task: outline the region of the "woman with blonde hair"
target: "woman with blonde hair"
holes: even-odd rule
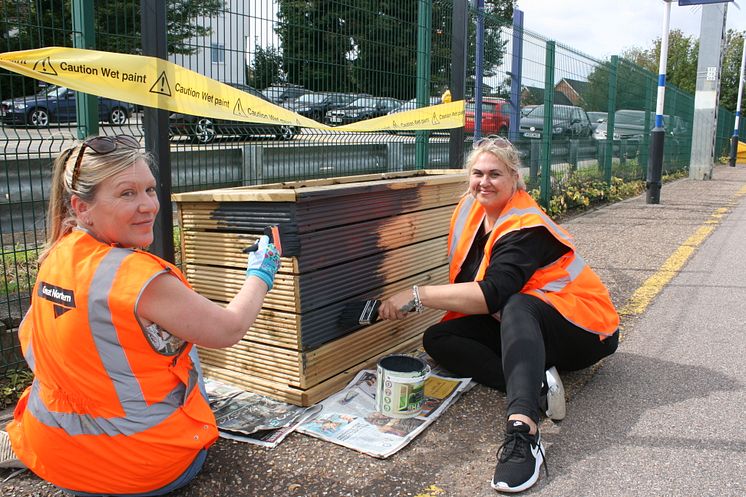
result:
[[[425,331],[423,343],[428,354],[451,372],[507,393],[507,424],[491,486],[501,492],[520,492],[530,487],[538,480],[544,453],[538,426],[542,413],[557,421],[565,416],[564,392],[557,370],[575,370],[588,367],[617,349],[619,319],[606,288],[598,277],[577,253],[571,237],[563,228],[553,222],[524,189],[518,152],[509,141],[499,137],[491,137],[476,143],[465,163],[469,178],[468,192],[460,201],[452,217],[448,243],[450,268],[448,284],[416,287],[397,293],[382,303],[378,314],[385,319],[403,319],[409,309],[435,308],[447,311],[442,321]]]
[[[214,348],[227,347],[239,341],[256,318],[266,294],[272,287],[280,256],[267,237],[261,237],[258,250],[249,254],[246,280],[237,294],[225,308],[193,292],[179,268],[143,250],[153,242],[153,226],[159,207],[151,159],[133,136],[93,136],[62,152],[55,161],[48,215],[48,245],[40,257],[40,265],[30,307],[18,331],[25,359],[34,373],[34,382],[21,397],[6,432],[0,433],[0,454],[6,454],[2,466],[25,465],[38,476],[76,495],[161,495],[186,485],[201,469],[207,450],[217,438],[216,423],[204,393],[195,345]]]

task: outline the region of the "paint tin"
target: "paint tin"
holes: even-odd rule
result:
[[[379,359],[377,366],[377,378],[376,411],[393,418],[408,418],[417,416],[421,411],[424,398],[424,387],[425,381],[430,372],[430,368],[425,361],[413,356],[394,354]]]

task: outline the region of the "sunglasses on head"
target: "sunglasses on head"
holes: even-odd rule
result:
[[[507,148],[512,147],[512,143],[507,139],[501,136],[497,135],[490,135],[476,141],[472,143],[472,148],[476,149],[486,145],[493,145],[499,148]]]
[[[128,148],[139,149],[140,145],[139,141],[133,137],[128,135],[118,135],[113,137],[107,136],[98,136],[87,139],[80,145],[73,170],[70,188],[74,190],[80,172],[80,168],[86,147],[90,149],[97,154],[107,154],[117,150],[118,146],[121,145]],[[74,149],[71,149],[70,154],[71,155]]]

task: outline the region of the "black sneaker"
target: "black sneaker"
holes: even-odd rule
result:
[[[492,488],[501,492],[520,492],[529,488],[535,484],[539,477],[541,467],[544,462],[544,451],[539,431],[534,435],[529,434],[530,429],[529,425],[517,420],[509,420],[506,429],[505,441],[498,451],[498,461],[491,484]]]

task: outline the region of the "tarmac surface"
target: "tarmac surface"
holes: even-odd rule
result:
[[[562,223],[575,237],[579,252],[604,280],[622,317],[622,339],[617,352],[589,370],[562,375],[568,399],[568,418],[556,424],[546,419],[541,426],[549,466],[535,486],[521,495],[567,497],[703,496],[746,497],[746,318],[746,165],[715,167],[712,181],[679,180],[662,186],[660,204],[646,204],[644,195],[588,212]],[[170,495],[177,497],[237,496],[424,497],[478,497],[499,495],[489,486],[504,428],[505,396],[477,385],[404,449],[387,459],[380,460],[294,432],[274,450],[222,439],[210,450],[203,472],[187,487]],[[0,485],[0,493],[6,497],[66,495],[26,471]],[[12,472],[0,470],[0,482]]]

